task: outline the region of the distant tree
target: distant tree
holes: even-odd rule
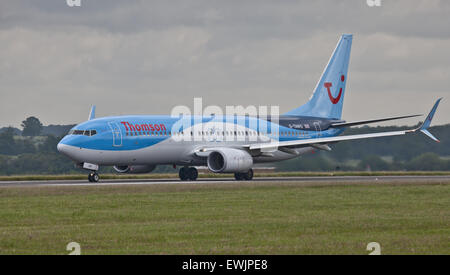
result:
[[[20,139],[15,141],[15,146],[16,148],[15,153],[17,154],[32,153],[36,152],[36,148],[35,144],[32,140],[28,139]]]
[[[22,125],[23,129],[22,135],[25,136],[37,136],[41,133],[43,126],[39,119],[33,116],[32,117],[28,117],[26,120],[22,121],[21,127]]]
[[[390,167],[389,163],[388,163],[378,156],[376,155],[370,155],[363,158],[358,165],[359,169],[361,170],[365,170],[370,167],[370,170],[377,171],[384,171],[391,170]]]
[[[321,156],[318,152],[313,154],[307,154],[302,157],[289,160],[273,164],[277,169],[279,171],[331,171],[335,170],[336,165],[332,162],[326,158]]]
[[[14,137],[14,128],[12,127],[8,127],[4,132],[0,134],[0,154],[12,155],[14,154],[16,149]]]
[[[409,161],[406,166],[408,170],[414,170],[418,171],[422,170],[429,171],[436,171],[443,170],[441,171],[447,170],[450,168],[449,166],[450,162],[446,160],[441,159],[437,154],[429,152],[430,153],[425,153],[418,156]]]
[[[3,133],[0,134],[3,137],[7,137],[8,139],[12,139],[14,135],[15,130],[14,129],[12,126],[10,126],[6,128]]]
[[[57,152],[57,145],[61,138],[56,137],[52,135],[47,135],[46,139],[39,147],[39,151],[42,152]]]

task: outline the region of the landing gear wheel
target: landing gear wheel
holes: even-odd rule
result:
[[[188,169],[184,167],[183,167],[181,168],[180,168],[179,172],[179,176],[180,180],[184,181],[188,180]]]
[[[91,172],[88,176],[89,183],[90,182],[98,182],[99,180],[99,175],[95,172]]]
[[[246,180],[252,180],[253,178],[253,176],[254,174],[252,169],[250,169],[247,173],[243,173],[243,178]]]
[[[234,176],[236,180],[243,180],[244,179],[242,173],[234,173]]]
[[[248,172],[242,173],[235,173],[234,175],[236,180],[252,180],[254,174],[252,169],[251,168]]]
[[[193,181],[197,180],[198,176],[198,170],[196,168],[192,167],[187,170],[187,175],[189,180]]]

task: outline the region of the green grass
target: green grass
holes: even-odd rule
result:
[[[274,183],[262,182],[219,184],[181,184],[138,186],[44,187],[0,187],[0,254],[67,254],[66,245],[73,241],[80,243],[82,254],[323,254],[368,254],[366,247],[369,242],[380,242],[382,254],[450,254],[450,181],[426,183],[418,181],[397,183],[363,184],[304,182]]]
[[[255,172],[254,177],[302,177],[325,176],[388,176],[392,175],[397,176],[401,176],[412,175],[417,176],[450,175],[450,171],[378,171],[374,172],[358,171],[340,171],[338,172],[260,172]],[[87,180],[87,173],[83,174],[49,175],[22,175],[0,176],[0,181],[28,181],[51,180]],[[101,174],[101,179],[150,179],[173,178],[178,178],[178,173],[150,173],[148,174]],[[207,172],[209,173],[200,173],[198,178],[222,178],[233,177],[233,174],[215,174]]]

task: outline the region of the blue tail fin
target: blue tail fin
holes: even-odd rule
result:
[[[307,103],[284,114],[287,115],[292,115],[318,117],[339,119],[341,118],[347,75],[352,39],[352,34],[343,34],[340,39],[315,89],[313,94]]]

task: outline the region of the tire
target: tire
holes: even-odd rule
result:
[[[198,170],[196,168],[192,167],[187,170],[187,175],[189,180],[193,181],[197,180],[198,176]]]
[[[184,181],[188,180],[188,174],[187,176],[188,169],[187,169],[183,167],[181,168],[180,168],[179,172],[179,176],[180,180]]]
[[[252,180],[253,178],[253,176],[254,174],[252,169],[250,169],[247,173],[243,173],[243,178],[246,180]]]
[[[89,174],[88,177],[89,182],[98,182],[99,180],[99,175],[97,173],[93,172]]]
[[[236,180],[240,180],[239,181],[244,179],[242,173],[234,173],[234,176]]]

